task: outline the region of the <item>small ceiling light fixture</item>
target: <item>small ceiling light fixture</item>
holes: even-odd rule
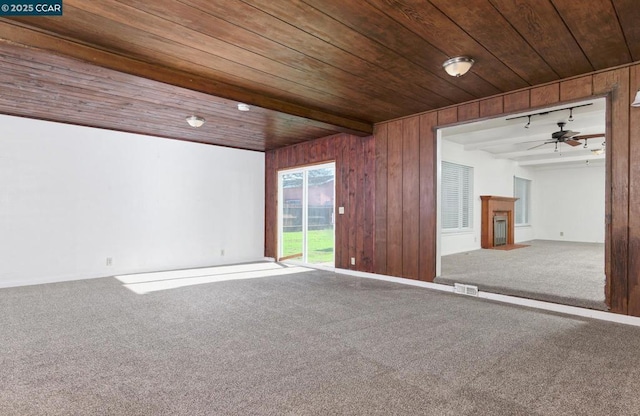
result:
[[[526,125],[523,127],[527,129],[530,127],[531,121],[531,115],[528,116],[528,121]]]
[[[633,107],[640,107],[640,90],[638,90],[636,94],[635,98],[631,105]]]
[[[573,107],[571,107],[570,109],[569,107],[570,113],[570,117],[569,115],[568,121],[570,122],[574,121],[572,113],[573,109]]]
[[[459,77],[467,73],[470,69],[474,63],[474,60],[469,57],[465,56],[460,56],[449,59],[443,63],[443,67],[448,74],[455,77]]]
[[[205,119],[201,117],[195,115],[191,115],[186,118],[186,120],[189,125],[194,128],[198,128],[202,126],[205,122]]]
[[[242,103],[238,103],[237,105],[237,109],[240,111],[247,112],[245,111],[250,111],[250,106],[246,104]]]

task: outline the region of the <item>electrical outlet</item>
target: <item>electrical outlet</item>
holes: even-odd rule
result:
[[[225,251],[226,250],[222,249],[220,251],[220,256],[224,256],[225,255]]]
[[[355,257],[351,257],[350,261],[351,265],[355,265],[356,263]]]
[[[341,205],[338,209],[338,214],[343,215],[345,212],[345,208],[342,206]]]
[[[106,260],[106,266],[112,266],[113,262],[113,258],[111,257],[107,257]]]
[[[564,236],[564,232],[561,231],[560,234],[560,236]]]

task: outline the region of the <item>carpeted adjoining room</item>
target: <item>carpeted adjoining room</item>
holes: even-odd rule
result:
[[[604,245],[600,243],[585,243],[543,240],[534,240],[521,243],[517,249],[509,250],[482,249],[442,256],[442,275],[434,280],[438,283],[449,284],[459,283],[476,285],[481,290],[586,308],[601,310],[608,310],[605,301]]]
[[[192,285],[139,295],[115,277],[0,289],[0,317],[2,329],[0,413],[5,415],[98,414],[318,415],[335,414],[371,415],[408,414],[442,415],[505,414],[634,414],[640,406],[635,382],[640,376],[640,328],[567,316],[394,283],[302,268],[299,273]]]

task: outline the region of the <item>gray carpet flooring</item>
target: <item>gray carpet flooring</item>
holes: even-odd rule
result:
[[[107,278],[0,290],[0,415],[637,415],[640,408],[638,385],[640,378],[640,328],[570,317],[387,282],[344,276],[320,270],[301,274],[214,283],[138,295],[124,288],[115,278]]]
[[[480,290],[599,310],[607,310],[605,302],[604,245],[596,243],[580,243],[556,241],[535,240],[523,243],[531,246],[508,251],[496,250],[478,250],[450,255],[442,257],[442,276],[435,279],[435,283],[452,284],[456,282],[477,285]]]

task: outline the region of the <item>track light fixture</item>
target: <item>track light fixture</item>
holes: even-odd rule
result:
[[[541,112],[528,115],[518,116],[505,119],[508,120],[512,120],[516,119],[527,118],[528,122],[525,126],[525,128],[529,128],[531,119],[532,116],[546,115],[550,113],[555,112],[569,110],[569,116],[568,121],[574,121],[573,114],[573,109],[577,108],[582,107],[593,105],[593,103],[588,103],[586,104],[578,105],[552,110],[543,111]],[[640,106],[640,92],[639,90],[636,99],[638,108]]]

